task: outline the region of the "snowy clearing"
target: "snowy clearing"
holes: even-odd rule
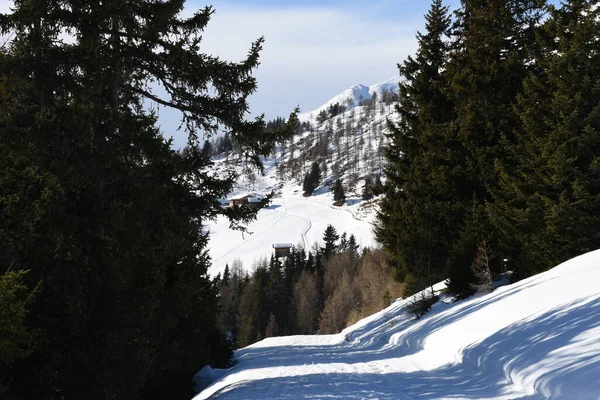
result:
[[[372,227],[372,217],[363,218],[358,211],[358,198],[353,206],[334,207],[333,200],[330,192],[306,198],[299,193],[293,193],[299,187],[290,185],[283,192],[282,196],[274,199],[269,207],[259,211],[257,220],[248,225],[249,234],[231,230],[227,219],[222,217],[215,222],[207,224],[206,228],[210,233],[209,251],[213,262],[208,272],[214,276],[225,269],[226,264],[231,265],[236,258],[242,260],[246,269],[250,269],[252,263],[260,258],[270,257],[273,252],[272,244],[282,242],[286,242],[309,249],[316,242],[320,242],[328,224],[332,224],[340,235],[343,231],[355,235],[358,243],[362,247],[375,245]],[[352,204],[352,198],[347,201]]]
[[[406,300],[397,301],[388,308],[349,327],[337,335],[280,337],[266,339],[236,352],[237,365],[226,371],[211,371],[216,382],[197,395],[195,399],[409,399],[596,399],[600,398],[600,302],[600,250],[573,259],[549,271],[508,286],[501,287],[491,293],[451,304],[447,299],[438,302],[428,314],[416,322],[405,311]],[[435,290],[444,288],[442,283]]]

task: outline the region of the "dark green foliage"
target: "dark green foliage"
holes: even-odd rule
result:
[[[337,179],[334,184],[333,192],[334,204],[339,206],[343,205],[346,199],[346,198],[342,182],[340,179]]]
[[[373,184],[371,192],[372,190],[373,195],[378,196],[384,193],[384,186],[379,175],[377,175]]]
[[[535,58],[536,69],[527,76],[515,110],[519,114],[522,125],[516,132],[515,142],[509,148],[509,158],[498,162],[501,189],[497,192],[497,200],[490,209],[493,221],[500,231],[520,252],[515,261],[516,272],[520,277],[542,271],[577,255],[600,247],[600,161],[600,44],[598,40],[600,29],[600,10],[595,1],[565,1],[560,8],[551,7],[550,17],[543,25],[538,37],[541,49]]]
[[[498,259],[509,259],[512,266],[520,256],[518,235],[509,230],[524,228],[517,224],[513,225],[506,219],[510,212],[506,205],[508,198],[516,199],[515,193],[501,188],[499,165],[508,176],[520,161],[509,152],[519,153],[521,146],[515,142],[515,133],[520,131],[523,122],[515,105],[525,77],[529,74],[539,78],[542,63],[532,62],[533,56],[545,57],[540,35],[536,41],[536,31],[543,14],[544,1],[494,0],[464,0],[456,14],[450,44],[443,38],[449,34],[450,21],[440,0],[435,0],[427,17],[427,34],[418,35],[419,49],[415,58],[409,57],[400,67],[400,73],[405,79],[400,88],[399,121],[390,124],[392,140],[385,153],[388,160],[385,198],[382,202],[377,235],[388,255],[388,259],[398,278],[406,281],[407,295],[445,277],[449,277],[449,290],[461,298],[472,291],[474,277],[470,267],[476,255],[477,244],[486,239],[498,254]],[[494,272],[498,272],[500,265],[490,265]]]
[[[338,248],[337,242],[340,237],[337,232],[333,225],[329,224],[327,226],[323,236],[324,247],[321,248],[321,251],[325,259],[329,258]]]
[[[306,174],[303,183],[303,188],[304,196],[311,196],[316,188],[319,186],[321,179],[321,173],[320,168],[317,162],[313,162],[311,165],[311,169],[309,173]]]
[[[331,105],[330,105],[327,112],[328,112],[328,118],[332,118],[342,113],[346,110],[344,106],[339,104],[340,103],[336,103]]]
[[[317,121],[319,124],[323,124],[329,117],[329,115],[327,111],[325,110],[321,110],[317,116]]]
[[[416,295],[416,298],[411,301],[407,306],[407,311],[415,317],[415,319],[418,319],[430,311],[432,306],[439,300],[439,296],[433,294],[428,292],[429,291],[425,291]]]
[[[460,295],[469,290],[469,267],[475,255],[476,246],[483,238],[487,239],[503,258],[515,258],[518,251],[507,237],[501,238],[491,222],[485,207],[497,202],[498,180],[497,163],[508,161],[506,149],[514,144],[514,132],[520,128],[519,118],[513,107],[527,72],[537,67],[531,61],[532,53],[537,52],[534,31],[541,18],[543,1],[523,2],[519,0],[502,1],[474,0],[464,0],[457,16],[454,28],[454,50],[448,66],[449,91],[457,115],[456,134],[460,142],[461,173],[459,199],[465,213],[462,219],[458,242],[454,245],[450,261],[450,285],[455,294]],[[506,165],[511,170],[515,165]]]
[[[5,365],[15,360],[24,358],[30,354],[36,333],[28,329],[25,325],[25,319],[27,312],[28,305],[32,301],[37,289],[32,292],[26,287],[23,281],[26,271],[9,271],[0,276],[0,365]],[[2,383],[0,380],[0,393],[2,393]]]
[[[427,17],[426,34],[418,34],[419,49],[415,58],[410,57],[399,67],[400,73],[405,79],[400,86],[400,103],[396,106],[401,118],[396,122],[390,122],[390,143],[385,152],[388,163],[386,170],[387,180],[376,232],[378,239],[382,244],[397,278],[401,280],[407,279],[416,284],[406,285],[406,294],[411,294],[443,278],[447,266],[448,256],[454,244],[462,215],[461,195],[462,185],[461,178],[460,145],[453,135],[453,123],[455,116],[452,103],[446,94],[447,82],[444,72],[449,55],[449,45],[445,39],[449,32],[450,20],[447,7],[442,6],[441,1],[435,0]]]
[[[204,156],[208,157],[212,156],[212,152],[213,150],[209,140],[207,138],[204,143],[201,152]]]
[[[201,53],[200,36],[213,11],[207,7],[186,20],[179,16],[184,2],[111,1],[91,4],[70,0],[59,2],[16,2],[14,13],[0,18],[2,31],[14,33],[14,41],[0,52],[0,265],[14,264],[29,271],[23,281],[31,291],[41,280],[44,284],[31,303],[24,326],[39,334],[29,357],[0,366],[0,375],[9,383],[8,394],[18,398],[177,398],[189,394],[193,374],[205,364],[226,366],[232,351],[217,321],[217,287],[208,277],[207,237],[201,234],[203,221],[222,213],[230,217],[234,228],[254,217],[248,209],[223,210],[217,199],[228,194],[236,178],[232,175],[221,179],[205,173],[211,161],[200,149],[199,134],[210,135],[224,126],[253,163],[261,167],[258,155],[270,153],[274,142],[296,129],[294,116],[283,131],[266,133],[263,119],[245,121],[246,99],[257,87],[251,72],[257,65],[262,39],[253,44],[247,59],[235,64]],[[143,106],[149,100],[182,112],[182,128],[189,136],[187,152],[174,152],[157,127],[156,115]],[[153,92],[150,83],[159,81],[167,94],[163,97]],[[69,32],[74,42],[66,45],[59,37],[62,31]]]

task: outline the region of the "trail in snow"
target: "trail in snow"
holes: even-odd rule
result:
[[[456,303],[439,301],[426,316],[415,322],[406,312],[406,300],[397,301],[388,308],[349,327],[337,335],[276,337],[267,339],[236,352],[237,366],[222,372],[222,377],[198,395],[196,399],[235,399],[260,400],[321,398],[336,399],[532,399],[577,400],[598,399],[600,390],[600,315],[600,286],[600,250],[574,259],[551,270],[509,286]],[[444,285],[439,283],[435,289],[440,290]]]
[[[367,221],[358,220],[345,208],[331,208],[328,193],[309,200],[296,193],[292,193],[296,188],[292,186],[283,190],[282,196],[274,199],[270,207],[259,211],[257,220],[248,225],[248,230],[255,234],[242,236],[239,231],[233,231],[228,228],[228,220],[224,218],[218,218],[216,222],[208,223],[206,228],[210,233],[209,251],[213,261],[208,273],[215,275],[223,271],[226,265],[236,259],[242,260],[245,268],[249,269],[256,260],[265,257],[270,257],[273,243],[288,242],[297,245],[301,245],[308,249],[316,242],[320,242],[324,231],[328,224],[332,224],[339,233],[345,232],[355,235],[358,243],[363,246],[373,246],[374,240],[371,224]]]
[[[310,230],[312,226],[312,222],[310,219],[302,217],[301,216],[290,213],[287,210],[287,206],[285,206],[285,199],[282,199],[282,200],[284,204],[285,212],[279,212],[281,211],[274,210],[274,212],[284,213],[286,215],[290,215],[295,217],[300,218],[306,222],[306,228],[300,233],[304,248],[309,250],[309,244],[307,238],[307,234]]]

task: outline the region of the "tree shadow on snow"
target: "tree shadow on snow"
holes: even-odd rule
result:
[[[533,279],[521,285],[499,289],[487,295],[484,299],[478,298],[469,299],[453,304],[436,304],[433,310],[417,321],[413,319],[404,311],[395,311],[395,315],[388,320],[378,319],[354,330],[348,336],[348,340],[334,345],[298,346],[293,345],[285,346],[278,346],[250,347],[236,351],[236,358],[241,361],[252,361],[250,368],[262,368],[266,366],[286,366],[301,365],[311,363],[338,363],[367,362],[406,356],[416,353],[422,349],[425,341],[429,335],[444,327],[470,315],[498,301],[544,282],[548,282],[548,278],[541,280]],[[391,342],[393,335],[399,336]]]
[[[483,341],[465,350],[462,363],[445,366],[436,370],[405,373],[385,373],[385,362],[377,365],[382,371],[377,373],[320,373],[240,382],[224,388],[213,395],[210,399],[259,399],[264,400],[310,398],[366,399],[370,398],[399,400],[406,399],[464,398],[471,399],[490,397],[533,399],[597,399],[600,392],[600,353],[582,333],[600,327],[600,297],[592,300],[578,300],[535,317],[506,327]],[[298,346],[286,355],[295,359],[296,364],[273,362],[263,368],[285,365],[305,365],[308,359],[313,359],[314,364],[323,363],[326,358],[319,357],[320,346]],[[523,393],[522,383],[526,383],[526,387],[536,389],[534,394]],[[379,355],[379,359],[393,358],[388,351]],[[367,357],[354,360],[358,363],[369,361]],[[285,346],[281,355],[286,358]],[[351,362],[339,359],[332,362]],[[339,352],[344,350],[340,345]]]

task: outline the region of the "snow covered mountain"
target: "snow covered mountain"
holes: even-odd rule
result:
[[[511,285],[501,287],[490,293],[454,303],[443,297],[422,319],[416,320],[406,310],[412,299],[398,300],[386,309],[363,320],[335,335],[294,336],[269,338],[235,352],[236,365],[228,370],[212,370],[206,366],[196,377],[197,383],[205,386],[212,381],[195,399],[258,399],[262,400],[319,398],[336,399],[554,399],[577,400],[598,399],[600,395],[600,293],[600,251],[594,251],[566,262],[551,270]],[[440,291],[445,286],[439,283],[434,289]]]
[[[372,101],[374,93],[380,100],[385,93],[398,93],[398,85],[400,81],[400,77],[395,77],[388,80],[368,87],[361,84],[355,85],[341,92],[316,109],[309,112],[302,113],[298,116],[301,122],[314,121],[321,111],[326,111],[333,105],[338,104],[350,109],[358,106],[362,103]]]
[[[342,92],[315,110],[301,115],[302,129],[293,139],[279,145],[274,153],[263,160],[267,173],[263,176],[248,169],[243,159],[233,152],[215,159],[215,170],[220,172],[233,167],[239,174],[238,185],[230,197],[246,193],[267,194],[274,190],[277,194],[270,207],[259,211],[257,220],[248,226],[249,234],[230,230],[228,221],[224,218],[206,223],[205,230],[210,236],[209,252],[213,263],[208,272],[214,276],[237,260],[242,261],[245,269],[250,270],[255,260],[272,255],[272,243],[283,242],[290,243],[307,249],[320,240],[327,225],[331,224],[340,232],[354,234],[362,247],[375,245],[372,226],[378,207],[377,198],[364,202],[361,195],[367,178],[383,178],[383,147],[385,143],[386,120],[393,115],[399,78],[394,78],[371,86],[357,85]],[[302,181],[314,161],[321,166],[322,178],[319,186],[311,197],[302,196]],[[330,186],[337,178],[343,181],[347,199],[344,205],[335,207]],[[337,104],[344,106],[334,114],[329,113],[330,106]],[[322,110],[328,113],[327,118],[317,122],[317,117]]]

